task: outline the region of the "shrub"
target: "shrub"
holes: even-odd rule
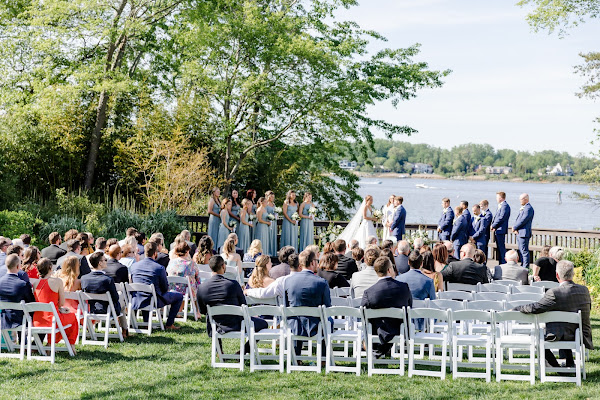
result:
[[[165,239],[165,243],[169,244],[174,241],[175,237],[184,229],[186,229],[186,224],[184,219],[178,216],[175,211],[158,211],[145,217],[139,229],[144,232],[148,236],[155,232],[161,232]]]
[[[0,234],[11,239],[16,238],[25,233],[31,235],[34,243],[37,241],[36,234],[38,232],[39,228],[43,221],[34,217],[31,213],[24,211],[11,211],[5,210],[0,212]]]
[[[589,288],[591,297],[595,307],[600,307],[600,248],[594,251],[587,249],[585,249],[576,253],[571,251],[567,251],[564,258],[574,263],[577,283],[583,283]]]
[[[98,225],[100,229],[96,232],[91,231],[96,235],[103,236],[107,238],[124,238],[126,229],[133,226],[139,230],[143,230],[141,227],[144,220],[142,216],[131,211],[119,208],[115,208],[107,213],[100,219]]]

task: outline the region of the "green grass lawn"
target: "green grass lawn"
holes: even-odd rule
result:
[[[319,374],[307,372],[284,374],[275,371],[241,372],[236,370],[214,369],[210,368],[210,342],[206,334],[204,322],[191,322],[183,325],[179,332],[155,332],[151,337],[135,335],[123,344],[112,342],[108,350],[98,346],[77,346],[78,355],[73,359],[61,351],[57,357],[57,361],[53,366],[49,362],[0,359],[0,398],[46,399],[97,398],[139,399],[176,399],[193,398],[214,399],[237,398],[251,399],[336,398],[442,399],[485,398],[504,399],[508,398],[561,399],[573,399],[600,398],[600,351],[592,351],[587,366],[587,379],[580,389],[573,384],[553,383],[530,385],[524,382],[487,383],[479,379],[452,379],[449,374],[445,381],[429,377],[366,376],[366,363],[361,377],[341,373]],[[600,345],[600,315],[595,315],[592,322],[595,343]]]

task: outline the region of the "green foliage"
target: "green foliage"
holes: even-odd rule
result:
[[[532,4],[535,8],[527,16],[528,21],[535,31],[546,30],[551,33],[558,29],[560,35],[564,35],[567,29],[575,27],[584,22],[586,18],[593,19],[600,17],[600,1],[596,0],[521,0],[517,4],[523,7]]]
[[[5,210],[0,212],[0,234],[11,239],[19,237],[22,234],[30,234],[35,241],[40,226],[43,222],[27,211],[11,211]]]
[[[117,208],[108,212],[103,218],[98,232],[92,232],[100,236],[108,238],[124,238],[126,229],[130,227],[136,227],[139,231],[144,219],[142,216],[131,211]]]
[[[79,231],[86,231],[84,223],[79,219],[73,217],[67,216],[58,216],[58,215],[51,218],[50,221],[42,226],[39,232],[39,236],[43,244],[49,245],[48,238],[49,234],[53,232],[59,232],[62,236],[67,231],[71,229],[76,229]]]
[[[183,230],[187,228],[185,220],[177,215],[176,211],[157,211],[144,217],[139,228],[140,231],[145,232],[148,237],[155,232],[161,232],[165,239],[165,243],[169,243],[173,242],[176,236]]]
[[[59,214],[73,217],[85,222],[92,220],[96,220],[105,213],[105,206],[100,203],[92,201],[87,192],[81,192],[77,193],[71,192],[67,193],[64,188],[56,189],[56,199],[58,211]]]
[[[566,251],[564,258],[574,263],[576,271],[576,277],[584,281],[582,282],[588,287],[595,306],[600,308],[600,249],[593,250],[585,249],[578,252]]]

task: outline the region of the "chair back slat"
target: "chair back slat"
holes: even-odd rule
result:
[[[515,294],[511,294],[507,297],[509,302],[515,301],[519,301],[523,300],[525,301],[536,302],[542,299],[544,295],[544,294],[540,293],[536,294],[537,293],[519,293]]]
[[[250,296],[246,296],[246,301],[247,305],[252,306],[259,305],[263,305],[278,306],[279,304],[278,299],[277,297],[263,298],[258,298]]]
[[[469,321],[492,322],[493,313],[485,311],[477,310],[461,310],[459,311],[453,311],[451,316],[453,321]]]
[[[539,324],[540,323],[562,322],[566,323],[581,324],[581,311],[577,312],[578,313],[573,312],[557,311],[550,311],[543,313],[537,315]]]
[[[406,310],[403,308],[385,308],[379,309],[363,308],[364,317],[367,319],[382,318],[394,318],[399,319],[406,320]]]
[[[446,290],[451,291],[451,290],[466,291],[468,292],[477,291],[477,285],[466,284],[460,283],[452,283],[448,282],[447,284],[446,282]]]
[[[306,307],[303,306],[299,307],[285,307],[284,311],[287,318],[292,317],[304,316],[305,317],[319,317],[320,319],[321,313],[319,307]]]
[[[488,283],[484,283],[486,284],[481,284],[479,287],[479,292],[491,292],[508,293],[506,294],[511,293],[511,286],[508,286],[500,284]]]
[[[219,306],[207,306],[208,313],[211,319],[215,316],[225,315],[245,317],[243,306],[223,305]]]
[[[498,311],[505,311],[506,303],[502,301],[480,300],[477,300],[466,303],[467,309],[472,310],[478,310],[491,311],[489,310]]]
[[[283,317],[283,308],[279,306],[265,305],[258,305],[246,308],[249,317],[260,316],[264,315],[269,316],[279,317]]]
[[[429,304],[431,308],[445,310],[449,308],[453,310],[453,311],[464,310],[465,306],[463,301],[453,300],[449,300],[441,299],[439,300],[430,300]]]
[[[531,323],[535,324],[536,320],[536,315],[532,314],[525,314],[518,311],[505,311],[503,312],[495,312],[495,318],[496,322],[513,321],[521,323]]]
[[[438,292],[436,297],[439,299],[456,300],[469,300],[469,301],[474,299],[474,292],[469,292],[463,291],[454,290],[450,291],[442,291]]]
[[[512,291],[513,294],[520,293],[527,293],[544,294],[544,291],[545,292],[543,287],[531,286],[527,285],[524,285],[520,286],[513,286]]]
[[[360,309],[352,307],[344,306],[334,306],[330,307],[323,307],[323,311],[325,318],[334,317],[345,317],[358,318],[362,318],[362,313]]]
[[[24,301],[18,302],[20,303],[8,302],[0,301],[0,310],[12,310],[23,311],[24,309],[25,302]]]

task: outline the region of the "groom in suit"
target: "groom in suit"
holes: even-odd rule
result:
[[[454,212],[450,206],[450,199],[446,197],[442,199],[443,212],[438,222],[438,236],[440,241],[449,240],[452,229],[454,217]]]
[[[394,200],[394,205],[396,208],[390,228],[391,235],[396,237],[397,241],[400,241],[405,232],[405,227],[406,211],[402,204],[403,202],[403,196],[396,196]]]
[[[508,231],[508,221],[510,217],[510,207],[505,200],[506,195],[505,192],[497,192],[496,197],[498,204],[498,210],[492,219],[491,229],[495,234],[497,247],[499,256],[499,264],[506,264],[505,255],[506,251],[505,244],[505,236]]]
[[[532,222],[534,215],[534,210],[529,202],[529,197],[527,193],[520,194],[520,200],[521,206],[516,220],[512,229],[513,233],[517,235],[517,240],[519,247],[519,251],[521,255],[522,265],[523,267],[528,268],[530,263],[529,242],[531,235]]]

